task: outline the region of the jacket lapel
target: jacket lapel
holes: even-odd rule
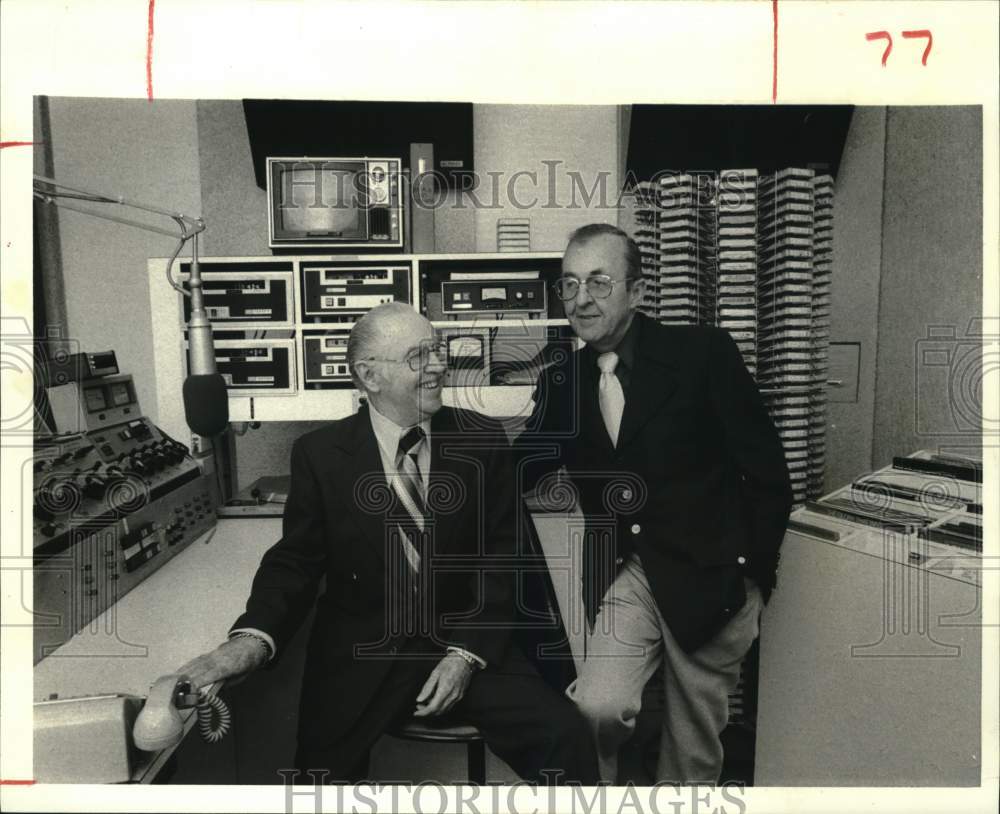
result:
[[[353,502],[355,510],[352,515],[378,557],[384,562],[387,523],[391,522],[390,513],[396,502],[396,497],[387,483],[376,438],[372,428],[367,405],[362,405],[346,435],[344,446],[347,453],[345,471],[345,488],[349,490],[348,502]]]
[[[599,374],[594,353],[583,348],[579,352],[579,386],[578,393],[581,416],[582,432],[585,437],[593,440],[601,457],[606,458],[613,456],[615,451],[607,431],[600,408],[599,397]]]
[[[629,389],[619,433],[618,450],[622,450],[639,432],[673,394],[677,386],[676,369],[664,355],[668,351],[653,333],[656,326],[641,315],[636,315],[640,322],[640,330],[636,340],[634,369],[631,373]]]

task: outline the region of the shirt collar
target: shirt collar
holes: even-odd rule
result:
[[[372,427],[378,443],[383,452],[390,461],[395,461],[400,439],[411,427],[402,427],[379,412],[374,406],[369,398],[369,413]],[[418,423],[424,432],[428,445],[430,441],[430,418]]]

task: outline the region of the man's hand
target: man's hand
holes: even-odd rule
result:
[[[231,677],[246,674],[263,665],[267,658],[264,649],[255,641],[247,637],[237,637],[226,642],[214,650],[199,656],[185,664],[176,672],[186,674],[191,678],[193,687],[197,689]]]
[[[417,708],[414,713],[415,717],[423,717],[441,715],[450,710],[464,695],[476,669],[458,654],[449,654],[443,658],[431,673],[416,699]]]

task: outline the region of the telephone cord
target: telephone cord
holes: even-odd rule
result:
[[[207,743],[215,743],[221,740],[229,730],[231,722],[230,712],[224,701],[217,696],[202,693],[197,704],[197,711],[199,730],[202,737]]]

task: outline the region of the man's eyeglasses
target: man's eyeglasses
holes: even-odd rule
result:
[[[443,365],[446,359],[447,349],[447,343],[440,341],[424,344],[401,359],[394,359],[371,357],[358,361],[376,361],[401,364],[405,363],[414,372],[418,372],[428,367],[433,363],[437,362]]]
[[[588,276],[582,283],[590,296],[596,299],[604,299],[610,296],[617,281],[613,280],[610,276],[602,274]],[[564,301],[572,300],[577,296],[582,282],[577,278],[572,276],[562,276],[552,285],[557,296]],[[623,282],[628,283],[627,279]]]

